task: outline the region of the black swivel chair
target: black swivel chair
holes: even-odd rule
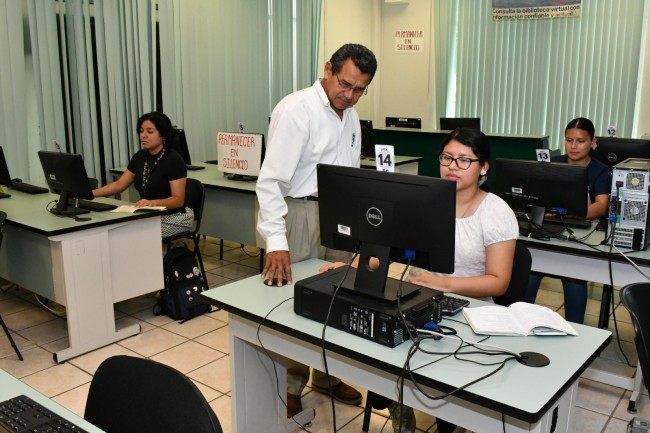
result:
[[[650,283],[633,283],[623,287],[620,292],[621,301],[630,314],[635,334],[635,344],[637,352],[639,364],[643,378],[643,382],[647,389],[647,381],[650,376],[650,309]],[[628,410],[636,411],[636,401],[631,400],[629,404]]]
[[[503,295],[497,297],[493,297],[493,301],[498,305],[508,306],[516,302],[524,302],[525,298],[528,280],[532,264],[532,257],[527,247],[517,240],[513,261],[513,266],[511,278],[509,285],[506,291]],[[369,428],[370,418],[373,408],[381,409],[385,409],[390,402],[384,397],[374,393],[372,391],[368,391],[366,399],[366,405],[364,411],[364,417],[362,427],[363,432],[367,432]]]
[[[24,360],[14,340],[1,315],[0,316],[0,325],[4,330],[10,343],[18,357],[20,361]],[[4,211],[0,211],[0,245],[2,244],[4,225],[7,215]]]
[[[199,233],[204,204],[205,194],[204,185],[198,180],[191,178],[187,178],[186,182],[185,199],[186,205],[193,209],[194,217],[194,223],[192,229],[162,239],[167,246],[167,250],[170,249],[174,241],[181,239],[189,239],[193,241],[194,247],[193,251],[199,263],[203,278],[207,282],[207,278],[199,246],[200,235]]]
[[[108,358],[100,364],[91,382],[84,415],[85,419],[108,433],[176,433],[181,432],[204,433],[223,433],[222,428],[216,415],[203,395],[192,381],[176,369],[148,359],[119,355]]]

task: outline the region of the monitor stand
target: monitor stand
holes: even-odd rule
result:
[[[228,180],[238,181],[250,182],[258,180],[256,176],[252,176],[237,174],[229,174],[226,176]]]
[[[390,262],[389,258],[390,252],[390,247],[383,246],[365,243],[361,247],[359,255],[359,263],[355,272],[352,268],[341,285],[341,289],[351,294],[373,299],[385,303],[392,304],[396,304],[411,297],[420,291],[420,287],[413,284],[388,277]],[[379,265],[375,270],[370,267],[371,258],[378,258]]]
[[[51,210],[51,214],[62,216],[68,216],[72,217],[81,214],[89,213],[90,211],[73,206],[69,206],[68,201],[70,193],[61,191],[56,207]]]

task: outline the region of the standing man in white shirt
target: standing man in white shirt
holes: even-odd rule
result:
[[[376,58],[370,50],[359,44],[346,44],[337,50],[325,65],[323,78],[317,80],[311,87],[297,91],[283,98],[273,110],[270,121],[265,158],[257,181],[256,192],[260,208],[257,228],[265,243],[267,256],[261,277],[278,286],[292,283],[291,263],[317,257],[325,259],[328,251],[320,245],[316,164],[321,163],[360,167],[361,132],[358,114],[353,107],[366,92],[377,68]],[[355,389],[333,377],[327,378],[325,374],[315,370],[312,379],[312,388],[329,394],[329,382],[335,399],[350,404],[359,404],[362,395]],[[295,363],[288,368],[288,417],[301,411],[300,395],[309,377],[309,367]]]

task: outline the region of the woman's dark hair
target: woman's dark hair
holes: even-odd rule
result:
[[[375,74],[377,67],[377,62],[374,54],[369,49],[362,45],[358,44],[345,44],[336,51],[332,56],[330,60],[333,74],[336,74],[340,72],[345,61],[351,59],[357,68],[364,74],[370,74],[372,80]]]
[[[469,127],[461,127],[455,129],[446,136],[441,145],[440,150],[440,154],[442,154],[447,144],[453,140],[457,141],[466,146],[470,147],[479,160],[480,165],[490,161],[490,148],[489,141],[486,135],[478,129]],[[489,173],[489,167],[486,174],[479,177],[479,185],[482,189],[487,190],[486,180]]]
[[[580,117],[570,121],[567,125],[565,129],[565,134],[570,129],[578,128],[583,130],[587,132],[592,140],[595,136],[595,128],[592,122],[586,118]]]
[[[164,140],[164,146],[171,142],[172,126],[171,121],[168,116],[163,113],[159,112],[151,112],[141,116],[138,120],[136,126],[136,132],[139,136],[143,122],[147,120],[151,121],[155,126]]]
[[[489,162],[490,158],[490,147],[488,139],[486,135],[477,128],[461,127],[454,130],[447,135],[443,141],[440,148],[440,155],[443,151],[447,144],[453,140],[457,141],[466,146],[470,147],[481,163]]]

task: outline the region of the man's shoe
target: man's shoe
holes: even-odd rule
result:
[[[345,404],[353,405],[357,405],[361,402],[362,398],[361,393],[354,388],[341,381],[332,387],[332,394],[335,400],[339,401]],[[312,383],[312,388],[316,391],[329,395],[329,389],[325,387],[321,387],[316,385]]]
[[[389,417],[391,421],[393,429],[395,433],[414,433],[416,426],[415,414],[413,409],[405,405],[401,405],[397,402],[393,401],[388,407],[390,412]]]
[[[301,412],[302,412],[301,395],[294,395],[287,392],[287,418],[291,418]]]

